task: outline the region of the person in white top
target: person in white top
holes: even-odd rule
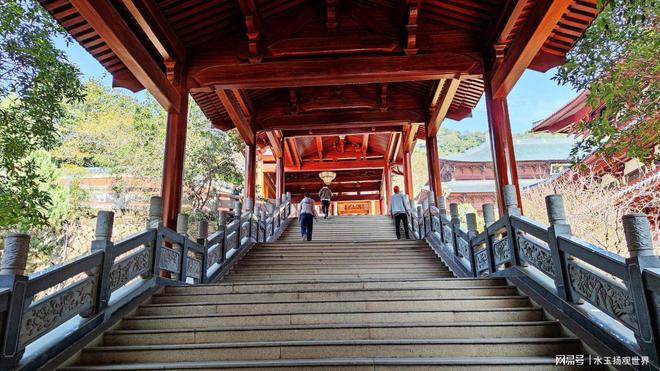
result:
[[[400,190],[398,186],[394,186],[394,193],[390,199],[390,215],[394,217],[395,221],[397,239],[401,239],[400,227],[400,223],[403,222],[405,233],[406,240],[411,238],[409,236],[408,219],[407,215],[409,211],[407,204],[407,197],[405,193],[400,193]]]
[[[321,200],[322,208],[322,212],[325,214],[324,219],[328,218],[330,202],[333,194],[329,187],[328,186],[324,186],[320,189],[319,194],[319,196]]]
[[[314,206],[314,200],[311,198],[309,193],[306,193],[304,197],[299,204],[300,210],[299,218],[300,218],[301,231],[301,235],[303,240],[312,241],[313,221],[317,219],[317,214],[316,210]]]

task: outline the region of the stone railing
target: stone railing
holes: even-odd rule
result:
[[[547,215],[551,225],[544,225],[521,215],[513,187],[505,187],[506,211],[501,219],[495,221],[493,205],[483,205],[485,231],[477,232],[476,214],[466,214],[467,225],[465,230],[459,218],[458,205],[451,203],[449,217],[444,207],[444,197],[438,197],[439,208],[417,206],[415,215],[411,217],[411,226],[418,238],[425,237],[436,253],[445,261],[457,277],[497,276],[506,278],[554,317],[558,318],[598,353],[605,356],[618,356],[645,357],[653,364],[658,365],[658,344],[660,317],[660,257],[653,254],[652,241],[648,219],[643,213],[623,216],[623,224],[630,257],[624,258],[574,237],[566,219],[561,195],[546,196]]]
[[[208,222],[200,222],[197,240],[192,240],[188,235],[188,217],[181,213],[178,218],[176,231],[163,226],[161,220],[162,201],[159,196],[151,199],[149,218],[146,230],[116,242],[112,241],[114,213],[105,211],[98,212],[95,240],[91,244],[91,252],[71,261],[28,276],[25,273],[30,236],[21,234],[6,236],[0,271],[0,330],[1,342],[0,369],[7,370],[19,367],[23,369],[35,369],[70,351],[74,351],[90,341],[163,286],[213,282],[221,278],[255,243],[275,240],[286,226],[290,212],[289,194],[267,213],[244,211],[240,202],[236,203],[234,220],[227,225],[227,212],[220,213],[218,232],[208,236]]]

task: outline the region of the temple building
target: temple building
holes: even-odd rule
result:
[[[443,191],[449,203],[470,204],[479,212],[483,204],[496,202],[496,189],[491,148],[489,143],[485,142],[480,145],[459,153],[440,157],[440,172],[443,185]],[[520,187],[524,189],[544,181],[551,177],[561,173],[570,167],[570,152],[576,140],[574,136],[558,135],[537,135],[520,138],[514,138],[514,150],[517,161],[517,168]],[[428,183],[417,198],[423,202],[427,199],[428,189]]]

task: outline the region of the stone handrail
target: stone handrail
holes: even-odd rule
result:
[[[223,211],[219,218],[218,231],[208,236],[208,222],[200,222],[197,241],[187,235],[188,228],[187,215],[179,214],[176,231],[162,225],[160,212],[162,201],[158,196],[152,198],[147,229],[117,242],[112,241],[114,213],[100,210],[97,219],[96,236],[89,253],[71,261],[28,276],[25,273],[30,236],[19,234],[6,236],[0,271],[0,349],[0,369],[35,369],[91,334],[104,330],[163,286],[213,282],[221,278],[255,243],[275,240],[286,226],[290,212],[290,195],[285,195],[283,203],[277,205],[276,212],[267,215],[249,210],[243,211],[241,203],[237,202],[236,215],[242,215],[226,225],[227,213]],[[25,352],[28,346],[40,349],[35,352]]]
[[[435,252],[445,261],[457,277],[480,277],[484,276],[505,277],[555,317],[565,320],[571,330],[585,338],[591,338],[600,354],[647,357],[651,364],[658,366],[658,346],[660,315],[660,263],[660,257],[654,255],[648,218],[642,214],[633,214],[622,217],[630,258],[624,258],[581,240],[572,235],[566,219],[561,195],[552,195],[545,198],[550,225],[544,225],[521,215],[513,189],[505,187],[506,211],[501,219],[494,221],[493,205],[484,205],[485,230],[478,234],[475,214],[466,214],[467,230],[461,226],[457,204],[451,204],[449,219],[444,208],[444,198],[440,197],[438,213],[434,213],[431,206],[411,223],[431,245]]]

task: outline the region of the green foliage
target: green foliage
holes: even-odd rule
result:
[[[438,146],[440,155],[448,155],[463,152],[471,148],[478,146],[487,140],[487,133],[483,132],[471,132],[467,131],[463,132],[446,128],[441,128],[438,134]]]
[[[191,204],[193,213],[203,212],[210,202],[221,184],[228,185],[234,185],[241,184],[243,180],[243,175],[237,164],[236,155],[240,153],[243,146],[240,138],[235,131],[223,132],[213,129],[201,110],[196,104],[192,104],[189,110],[188,134],[184,175],[184,190],[186,198]]]
[[[569,83],[578,90],[589,89],[588,102],[593,107],[602,107],[602,111],[582,124],[582,130],[591,133],[574,148],[573,156],[576,161],[595,150],[609,157],[622,153],[646,162],[651,161],[649,143],[657,143],[660,135],[660,123],[658,114],[660,91],[659,83],[660,63],[657,53],[660,43],[658,36],[658,0],[619,0],[608,2],[601,14],[578,42],[568,55],[566,64],[560,68],[555,79],[562,84]]]
[[[52,45],[49,37],[66,34],[36,2],[28,0],[5,0],[0,3],[0,216],[0,229],[13,228],[24,230],[30,227],[46,225],[48,220],[47,210],[52,201],[48,192],[39,186],[45,181],[39,173],[39,167],[30,155],[41,149],[49,150],[57,144],[57,123],[65,114],[64,103],[79,101],[83,98],[77,68],[70,64],[63,53]]]

